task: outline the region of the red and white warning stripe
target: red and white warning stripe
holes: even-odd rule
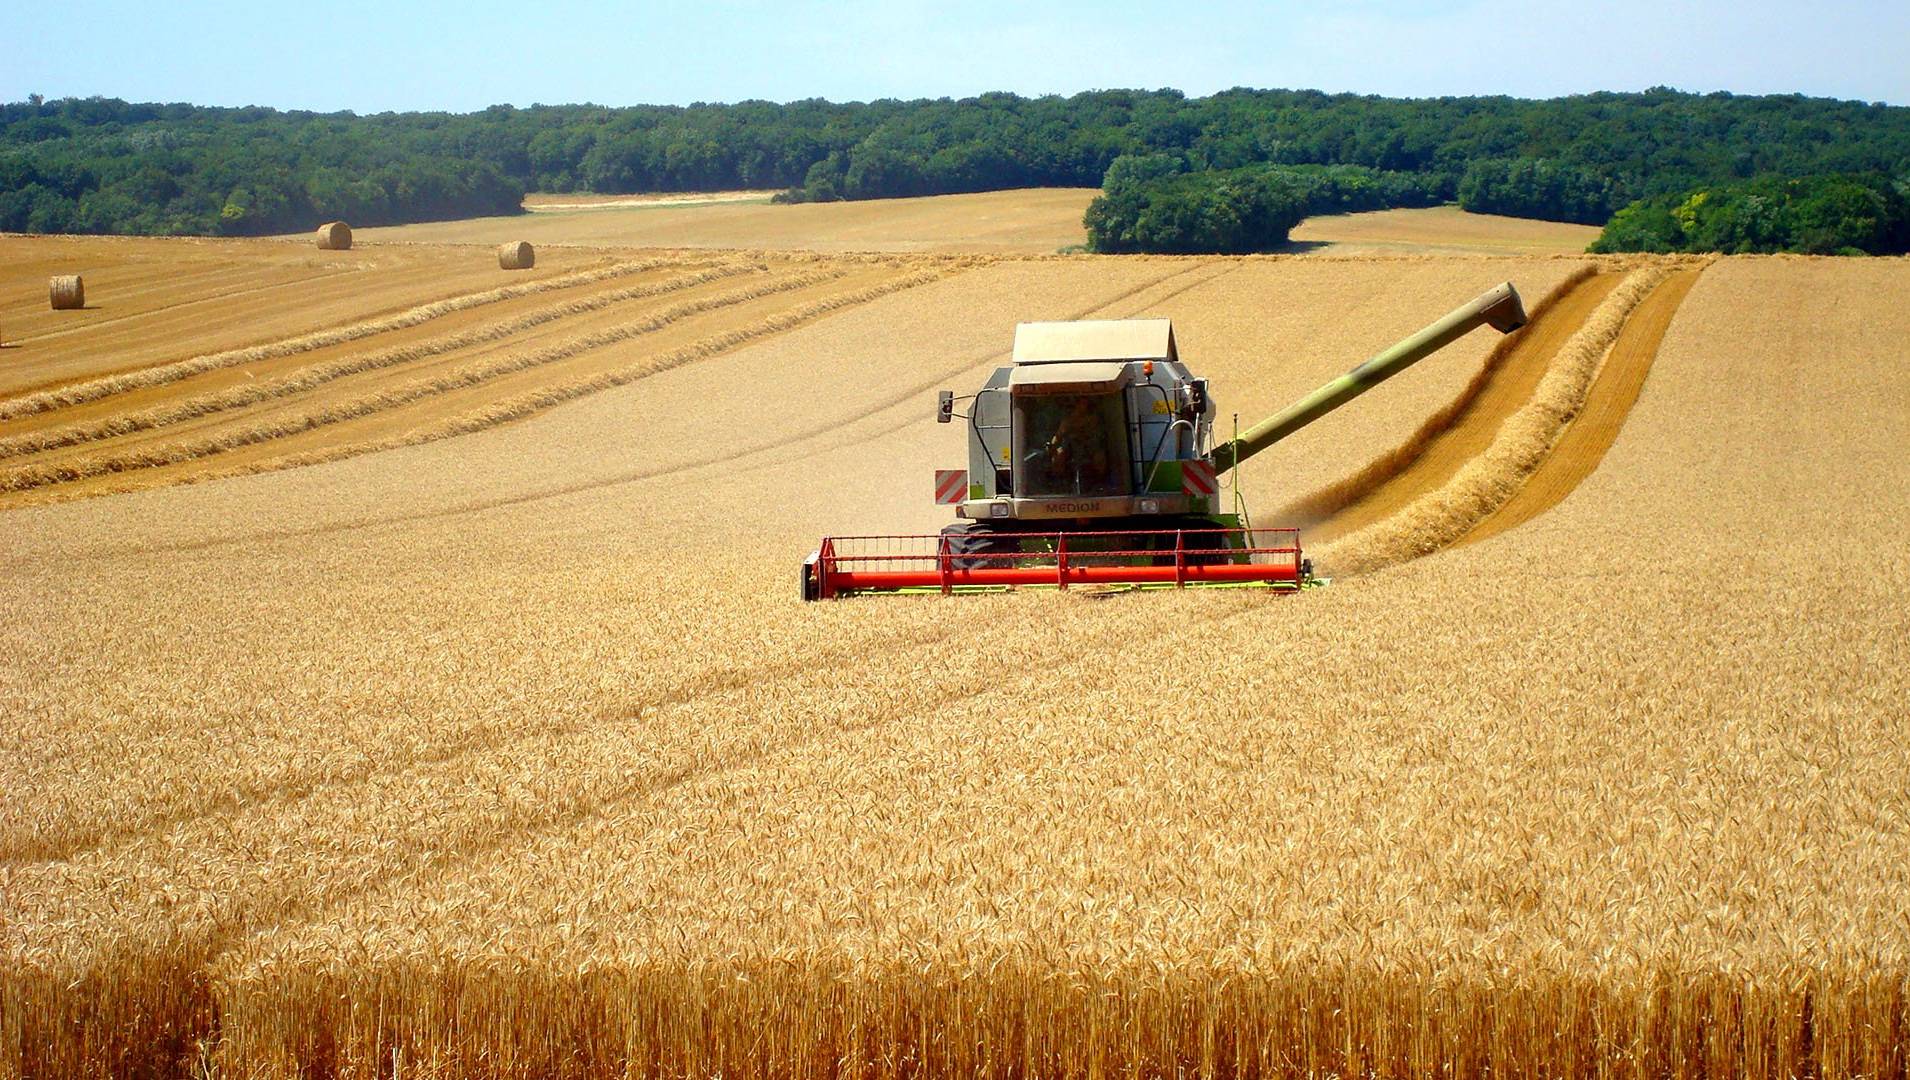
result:
[[[1218,488],[1215,469],[1212,463],[1202,459],[1191,459],[1182,462],[1182,489],[1184,493],[1193,496],[1212,496],[1217,494]]]
[[[968,489],[967,470],[935,470],[935,502],[942,505],[957,504],[963,501]]]

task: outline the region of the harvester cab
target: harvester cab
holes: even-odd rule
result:
[[[1178,359],[1169,320],[1024,323],[1017,328],[1013,363],[994,372],[960,417],[969,426],[967,483],[955,505],[957,517],[979,522],[1071,521],[1210,512],[1219,509],[1182,492],[1181,462],[1201,459],[1212,428],[1212,407],[1203,386]]]
[[[1231,440],[1215,443],[1215,405],[1205,379],[1196,377],[1178,357],[1171,321],[1164,319],[1024,323],[1017,327],[1012,363],[996,370],[974,396],[938,395],[937,420],[965,422],[968,434],[967,469],[937,471],[934,497],[961,518],[937,535],[827,537],[801,568],[804,599],[828,599],[867,592],[961,592],[1078,585],[1148,587],[1227,586],[1296,590],[1315,583],[1295,529],[1252,526],[1237,496],[1228,507],[1217,476],[1481,324],[1509,333],[1525,323],[1517,290],[1505,282]]]

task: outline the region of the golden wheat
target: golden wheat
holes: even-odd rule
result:
[[[1186,357],[1249,422],[1502,278],[1539,297],[1585,273],[1583,260],[794,260],[629,309],[553,292],[508,319],[539,319],[429,368],[314,369],[288,417],[431,399],[431,410],[357,444],[394,448],[313,467],[0,513],[0,792],[0,1075],[709,1076],[1892,1076],[1904,1070],[1910,1005],[1910,682],[1903,368],[1885,363],[1910,329],[1903,261],[1726,259],[1702,268],[1605,463],[1551,510],[1497,536],[1286,599],[1236,590],[1091,599],[1060,594],[799,604],[794,564],[822,532],[934,529],[929,470],[960,461],[960,432],[934,423],[930,390],[978,386],[1018,319],[1171,315]],[[1244,495],[1260,509],[1357,472],[1486,378],[1497,340],[1479,333],[1249,464]],[[1594,381],[1627,303],[1678,262],[1600,262],[1629,276],[1551,365],[1479,467],[1541,463]],[[364,357],[416,349],[365,334]],[[679,264],[684,277],[754,261]]]
[[[1298,524],[1319,522],[1342,515],[1353,504],[1367,498],[1418,463],[1438,437],[1450,431],[1478,403],[1497,376],[1529,342],[1532,334],[1502,336],[1480,368],[1460,393],[1429,416],[1404,442],[1374,459],[1354,473],[1291,502],[1280,511],[1280,519]],[[1525,301],[1529,318],[1537,322],[1567,294],[1598,275],[1598,267],[1583,265],[1545,294]],[[1530,358],[1542,362],[1550,356]],[[1567,326],[1565,332],[1572,332],[1577,326]]]
[[[1669,266],[1634,270],[1605,299],[1554,358],[1529,401],[1504,420],[1491,444],[1443,487],[1426,493],[1401,511],[1329,546],[1321,555],[1326,565],[1355,574],[1433,552],[1452,543],[1507,502],[1533,473],[1583,405],[1601,361],[1616,340],[1630,313],[1674,272]]]

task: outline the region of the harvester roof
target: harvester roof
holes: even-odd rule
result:
[[[1034,392],[1089,392],[1118,390],[1129,382],[1130,371],[1127,362],[1117,361],[1042,363],[1011,368],[1009,383],[1012,389]]]
[[[1087,361],[1169,361],[1177,359],[1171,321],[1166,319],[1141,320],[1081,320],[1077,321],[1022,323],[1017,326],[1013,357],[1016,365]]]

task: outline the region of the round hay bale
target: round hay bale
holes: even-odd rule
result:
[[[62,275],[50,277],[49,284],[50,307],[55,310],[72,310],[84,308],[85,304],[83,278],[79,275]]]
[[[352,234],[349,225],[341,220],[322,224],[317,231],[317,247],[322,250],[349,250],[352,245]]]
[[[502,244],[497,251],[500,268],[506,270],[519,270],[533,268],[535,259],[533,246],[529,242],[519,241]]]

